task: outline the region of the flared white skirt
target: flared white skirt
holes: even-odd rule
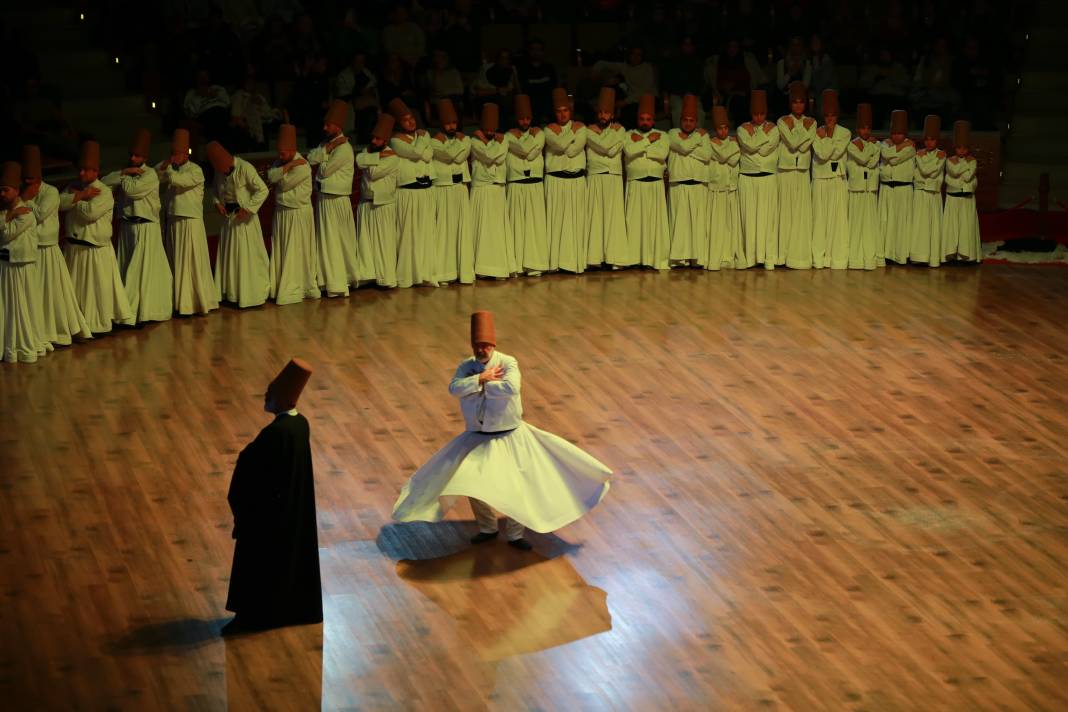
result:
[[[599,503],[609,489],[611,470],[590,455],[560,437],[523,423],[513,431],[496,434],[465,432],[452,440],[436,453],[406,483],[394,507],[393,516],[399,521],[439,521],[459,497],[472,497],[487,504],[502,514],[537,532],[550,532],[575,521]]]

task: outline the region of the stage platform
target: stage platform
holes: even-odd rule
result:
[[[38,363],[0,366],[0,560],[2,567],[0,694],[9,710],[131,709],[724,710],[732,709],[1053,710],[1068,708],[1068,346],[1068,271],[988,265],[854,271],[602,272],[401,291],[360,290],[347,299],[221,312],[126,330],[49,355]],[[472,549],[465,542],[475,529],[466,503],[441,524],[392,524],[391,507],[408,475],[463,426],[446,384],[468,349],[468,315],[475,308],[496,311],[499,349],[520,359],[526,420],[583,446],[615,470],[611,492],[589,516],[551,536],[531,535],[536,551],[523,554],[500,543]],[[293,354],[317,369],[299,406],[312,424],[325,624],[219,639],[233,548],[226,494],[236,455],[270,419],[260,408],[265,385]]]

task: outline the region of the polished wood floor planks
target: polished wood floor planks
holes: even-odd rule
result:
[[[1054,269],[990,266],[844,272],[600,272],[428,290],[360,291],[348,299],[232,311],[127,330],[52,354],[37,364],[0,367],[0,562],[2,577],[0,692],[11,709],[835,709],[1065,709],[1068,701],[1068,441],[1068,334],[1062,325],[1068,273]],[[446,383],[467,348],[468,313],[479,308],[497,312],[499,347],[521,361],[526,420],[579,444],[616,470],[611,492],[593,514],[551,536],[533,536],[535,553],[517,553],[501,543],[470,549],[470,512],[463,503],[441,524],[396,525],[388,516],[406,476],[463,427]],[[218,638],[232,553],[226,491],[235,456],[267,421],[260,408],[264,386],[292,354],[317,368],[300,406],[312,423],[326,623],[225,641]]]

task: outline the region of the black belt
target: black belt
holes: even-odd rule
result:
[[[237,202],[233,203],[228,202],[224,204],[224,208],[228,214],[234,214],[240,210],[240,206]]]
[[[690,179],[688,180],[678,181],[672,184],[675,185],[684,185],[688,186],[701,185],[706,185],[699,181]]]
[[[513,428],[504,430],[496,431],[477,431],[481,434],[488,435],[494,435],[508,433],[513,431],[517,428]]]
[[[430,178],[426,176],[421,176],[416,179],[416,182],[407,184],[400,186],[401,188],[410,190],[417,189],[424,189],[432,187],[432,182]]]
[[[10,262],[10,252],[6,249],[0,249],[0,261],[5,262]]]
[[[586,169],[582,169],[577,171],[549,171],[547,175],[558,178],[570,179],[586,177]]]
[[[542,183],[543,179],[539,177],[529,177],[508,182],[514,184],[531,184]]]
[[[974,196],[974,193],[970,192],[948,192],[945,194],[949,197],[954,197],[963,198],[970,197]]]
[[[149,219],[143,217],[137,216],[125,216],[125,215],[120,218],[124,222],[136,224],[148,223],[151,222]]]
[[[881,185],[893,188],[908,186],[914,185],[912,182],[890,181],[882,181]]]
[[[66,238],[68,242],[73,244],[82,246],[96,248],[100,246],[87,241],[78,239],[71,237]]]
[[[765,177],[775,175],[774,173],[768,172],[760,172],[756,173],[743,173],[740,175],[748,177]]]
[[[662,181],[663,177],[647,176],[645,177],[633,179],[637,182],[655,182]]]

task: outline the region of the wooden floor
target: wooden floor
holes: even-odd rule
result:
[[[598,273],[436,289],[360,292],[347,299],[219,313],[126,331],[50,355],[38,364],[0,367],[0,582],[0,695],[6,709],[628,709],[1064,710],[1068,705],[1068,332],[1068,270],[987,266],[852,272]],[[527,421],[577,442],[615,470],[612,491],[592,514],[552,536],[533,536],[535,553],[466,546],[473,524],[466,504],[441,524],[395,525],[388,515],[406,476],[462,427],[446,382],[467,347],[468,313],[479,307],[497,311],[500,348],[521,360]],[[267,421],[260,408],[264,386],[291,354],[317,367],[300,407],[312,423],[326,623],[227,641],[218,638],[232,553],[226,491],[235,456]]]

